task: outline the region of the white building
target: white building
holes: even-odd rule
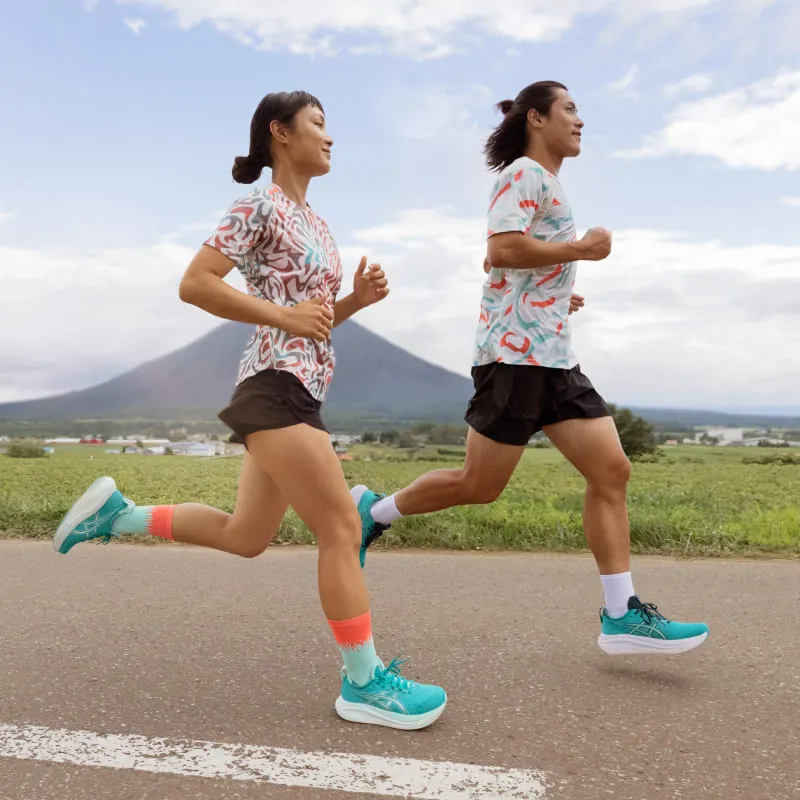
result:
[[[740,444],[744,442],[744,434],[745,432],[743,428],[711,428],[695,433],[695,440],[698,442],[705,437],[709,437],[717,440],[720,445]]]
[[[785,440],[774,437],[766,436],[760,436],[762,437],[747,439],[742,442],[743,445],[749,447],[756,447],[760,446],[762,442],[770,446],[782,447],[787,445],[791,447],[800,446],[800,443],[794,442],[786,442]]]
[[[212,457],[225,454],[225,446],[223,442],[215,441],[202,443],[200,442],[183,442],[170,444],[169,447],[173,454],[181,456],[208,457]]]
[[[342,445],[350,445],[360,442],[360,435],[344,434],[340,434],[332,433],[329,438],[332,442],[335,441],[339,442]]]
[[[170,445],[170,440],[166,439],[156,439],[132,436],[130,437],[108,439],[105,443],[109,446],[125,446],[134,444],[138,441],[140,441],[144,447],[165,447]]]

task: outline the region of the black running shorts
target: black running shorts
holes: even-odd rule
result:
[[[286,371],[267,369],[247,378],[235,388],[230,404],[219,413],[219,418],[234,432],[229,441],[239,443],[246,443],[246,436],[259,431],[278,429],[300,424],[305,424],[327,432],[320,413],[322,403],[314,398],[296,376]]]
[[[547,426],[567,420],[611,416],[607,405],[578,366],[566,369],[496,363],[473,367],[472,372],[475,391],[469,404],[465,419],[469,426],[484,436],[499,443],[521,446],[525,446],[533,435]]]

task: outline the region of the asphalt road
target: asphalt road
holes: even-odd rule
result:
[[[638,593],[673,618],[706,620],[712,628],[709,640],[695,652],[675,657],[608,657],[596,647],[601,590],[590,558],[578,556],[371,553],[367,563],[376,640],[382,657],[408,656],[407,675],[445,685],[451,700],[443,717],[425,732],[404,732],[345,723],[332,710],[338,687],[338,657],[316,597],[315,553],[308,549],[278,548],[253,561],[177,546],[81,546],[66,557],[55,556],[48,543],[2,542],[0,554],[0,725],[284,748],[378,756],[544,771],[546,800],[649,800],[717,798],[728,800],[794,800],[800,797],[800,562],[686,561],[640,557],[633,568]],[[150,800],[286,798],[346,800],[380,795],[60,763],[7,756],[0,759],[0,800]]]

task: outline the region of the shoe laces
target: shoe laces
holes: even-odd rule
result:
[[[394,658],[387,667],[379,668],[376,672],[375,679],[397,691],[408,693],[412,690],[415,684],[411,681],[403,677],[401,671],[401,665],[405,663],[407,659]]]
[[[134,509],[136,505],[131,501],[125,498],[124,505],[124,509],[118,510],[112,517],[110,521],[111,526],[112,524],[121,514],[128,513]],[[96,538],[93,543],[97,544],[108,545],[113,538],[120,538],[120,534],[111,530],[110,533],[104,535]],[[99,512],[95,517],[96,521],[99,516]]]
[[[368,548],[373,542],[382,536],[384,532],[390,528],[390,525],[380,523],[373,521],[372,527],[370,532],[363,543],[364,548]]]
[[[652,623],[655,621],[659,621],[668,622],[669,620],[662,614],[658,610],[657,604],[649,603],[641,603],[637,610],[641,613],[648,623]]]

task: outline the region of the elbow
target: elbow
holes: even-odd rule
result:
[[[509,247],[505,244],[498,242],[494,242],[490,239],[487,253],[489,261],[492,267],[500,269],[513,267],[513,258]]]
[[[178,287],[178,295],[180,300],[185,303],[193,305],[196,305],[197,291],[196,282],[187,275],[184,275]]]

